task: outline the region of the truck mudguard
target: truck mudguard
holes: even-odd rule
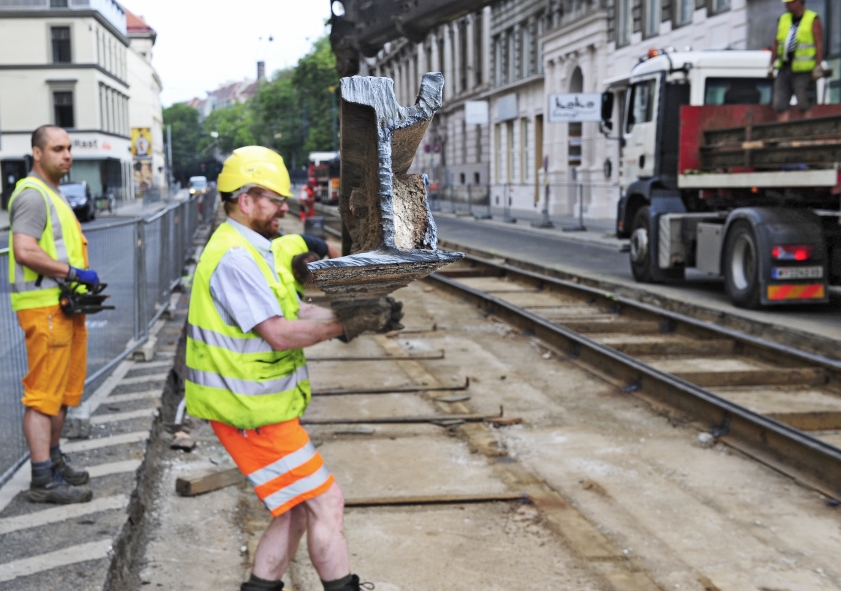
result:
[[[771,252],[774,245],[795,244],[805,244],[812,245],[814,249],[811,264],[824,266],[824,282],[827,274],[827,253],[824,234],[820,217],[811,210],[776,207],[746,207],[734,209],[727,218],[723,235],[725,242],[732,226],[736,221],[744,220],[750,223],[754,230],[757,241],[761,298],[761,304],[773,303],[778,304],[782,302],[770,302],[767,298],[767,286],[774,283],[771,277],[771,270],[774,265]],[[727,263],[724,247],[721,256],[720,267],[723,271]],[[790,303],[798,303],[797,299]]]

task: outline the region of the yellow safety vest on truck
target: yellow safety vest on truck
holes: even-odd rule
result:
[[[210,292],[210,279],[223,257],[231,248],[241,247],[248,251],[258,266],[275,296],[286,320],[296,320],[300,302],[295,292],[276,279],[270,267],[257,250],[231,224],[223,223],[214,233],[203,252],[195,272],[188,317],[186,394],[187,410],[192,416],[221,422],[242,429],[248,430],[301,417],[312,398],[306,360],[302,349],[275,351],[255,330],[245,334],[239,327],[228,325],[220,316]]]
[[[795,49],[791,64],[791,70],[795,73],[804,73],[813,71],[817,64],[816,59],[817,55],[813,30],[813,26],[817,13],[807,9],[804,13],[797,28]],[[778,69],[782,67],[787,51],[786,40],[793,21],[792,13],[786,12],[779,18],[777,35],[778,59],[775,65]]]
[[[24,189],[33,189],[39,192],[45,200],[47,219],[45,227],[38,244],[52,259],[86,270],[88,265],[85,239],[81,231],[81,227],[70,206],[42,181],[34,177],[27,177],[18,182],[15,190],[10,199],[8,207],[10,211],[15,199]],[[51,278],[43,277],[40,282],[38,273],[16,261],[14,254],[14,239],[9,241],[9,279],[11,286],[11,303],[14,311],[24,310],[58,305],[59,301],[60,289]]]

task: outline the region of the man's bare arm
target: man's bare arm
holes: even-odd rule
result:
[[[335,322],[337,318],[334,312],[330,309],[315,305],[301,302],[299,311],[298,318],[302,320],[307,320]]]
[[[17,262],[31,269],[37,273],[50,277],[63,278],[67,276],[70,268],[68,264],[57,261],[52,258],[41,248],[36,239],[32,236],[20,233],[13,233],[13,241],[14,255]]]
[[[289,320],[276,316],[262,322],[255,327],[256,332],[271,345],[274,350],[279,351],[308,347],[344,334],[344,329],[340,322],[322,322],[311,320]]]
[[[328,254],[328,258],[333,259],[342,257],[341,252],[339,247],[331,243],[327,242]]]

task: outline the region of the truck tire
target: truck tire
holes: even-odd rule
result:
[[[760,304],[760,298],[759,255],[758,242],[751,224],[745,221],[736,221],[732,226],[726,238],[725,247],[724,266],[725,288],[728,296],[735,306],[745,308],[757,308]]]
[[[631,227],[629,259],[633,276],[637,282],[646,283],[654,282],[651,272],[650,210],[648,206],[643,206],[635,213]]]

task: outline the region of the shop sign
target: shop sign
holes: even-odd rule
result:
[[[555,94],[549,95],[549,123],[557,123],[599,122],[601,118],[601,95],[597,93],[572,93],[570,94]]]

